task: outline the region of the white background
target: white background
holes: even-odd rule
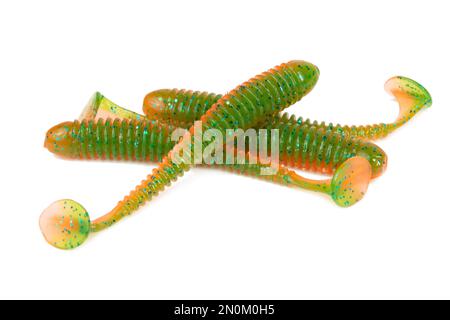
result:
[[[0,298],[269,298],[450,298],[449,137],[449,91],[448,4],[444,1],[227,1],[222,2],[204,1],[85,1],[2,1],[0,5],[0,80],[1,126]],[[151,171],[154,164],[66,161],[55,157],[43,148],[44,134],[51,125],[76,118],[92,93],[97,90],[117,103],[140,112],[143,96],[153,89],[178,87],[223,93],[262,71],[295,58],[314,62],[321,70],[320,80],[311,94],[287,111],[303,116],[340,123],[359,124],[393,121],[397,114],[397,105],[383,90],[384,81],[395,74],[408,76],[422,83],[431,93],[434,104],[401,129],[378,143],[389,155],[388,171],[370,185],[367,195],[359,204],[347,209],[338,208],[329,198],[310,192],[288,188],[216,170],[195,169],[130,218],[91,238],[77,250],[60,252],[46,243],[40,233],[37,219],[44,208],[59,198],[73,198],[83,204],[94,218],[108,211]]]

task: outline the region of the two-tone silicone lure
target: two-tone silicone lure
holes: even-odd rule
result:
[[[62,157],[74,159],[100,159],[146,161],[160,161],[174,147],[175,143],[171,138],[171,134],[176,128],[166,124],[156,124],[151,121],[145,121],[110,119],[105,120],[101,119],[85,121],[64,122],[50,129],[45,140],[45,147],[50,151]],[[375,170],[385,169],[379,163],[386,163],[386,156],[382,150],[374,144],[328,132],[318,129],[310,128],[299,142],[303,151],[295,152],[302,155],[298,164],[306,163],[317,171],[334,171],[349,158],[359,156],[369,161],[371,174],[363,179],[367,184]],[[328,193],[339,206],[350,206],[363,197],[364,191],[356,197],[348,199],[339,197],[339,193],[331,193],[329,187],[329,181],[306,179],[293,172],[289,173],[291,179],[277,179],[277,175],[271,175],[267,176],[259,158],[251,154],[243,155],[247,162],[239,165],[236,160],[228,165],[226,161],[225,153],[219,167],[266,180],[270,180],[291,186],[304,188],[310,190]],[[280,147],[285,144],[280,139]],[[281,165],[280,172],[286,169]],[[248,160],[253,156],[254,162]]]
[[[100,159],[146,161],[160,161],[175,144],[171,137],[177,127],[154,120],[104,119],[95,117],[95,119],[60,123],[48,130],[44,145],[49,151],[65,158],[78,159]],[[368,160],[372,168],[372,177],[377,177],[384,171],[387,161],[387,157],[383,150],[375,144],[311,126],[298,125],[297,123],[290,123],[292,119],[282,118],[276,127],[269,128],[279,130],[278,146],[279,150],[280,163],[296,168],[325,173],[331,173],[345,160],[354,156],[362,156]],[[256,146],[260,145],[260,136],[256,135]],[[267,135],[267,145],[270,146],[271,135]],[[226,161],[225,156],[221,163]]]
[[[377,177],[382,174],[386,167],[387,157],[381,148],[373,144],[366,144],[350,139],[334,137],[334,142],[332,133],[340,134],[344,137],[352,137],[367,140],[375,140],[387,136],[413,118],[420,110],[430,107],[432,103],[431,97],[427,90],[419,83],[407,77],[396,76],[387,80],[385,84],[385,90],[397,100],[399,107],[399,114],[394,122],[368,125],[344,125],[321,122],[283,113],[263,120],[257,127],[268,129],[278,129],[280,133],[279,153],[282,164],[302,169],[327,173],[332,173],[336,167],[343,160],[335,156],[332,152],[340,152],[340,144],[349,147],[343,150],[345,159],[351,155],[359,155],[368,159],[372,167],[372,176]],[[143,109],[145,116],[150,119],[156,119],[180,127],[189,127],[220,98],[220,94],[188,90],[170,89],[164,89],[151,92],[144,97]],[[322,160],[322,154],[309,153],[309,159],[305,154],[309,140],[312,146],[322,139],[336,145],[335,149],[325,145],[327,155],[324,164],[317,166],[317,160]]]
[[[265,120],[256,127],[270,129],[278,129],[280,133],[280,142],[279,147],[281,163],[298,168],[326,173],[331,173],[342,159],[359,154],[368,159],[371,164],[373,178],[381,175],[386,166],[387,157],[379,147],[358,142],[354,140],[348,141],[338,138],[334,142],[338,147],[332,151],[340,151],[339,145],[343,144],[347,146],[342,158],[331,156],[332,150],[327,149],[330,157],[336,161],[326,161],[326,166],[317,166],[315,161],[308,161],[314,153],[309,158],[304,154],[307,150],[304,140],[314,146],[314,141],[322,139],[328,141],[332,140],[332,133],[340,134],[346,137],[351,137],[374,140],[385,136],[397,129],[412,118],[418,111],[431,105],[431,97],[425,88],[410,78],[396,76],[389,79],[385,85],[386,91],[395,97],[399,104],[399,114],[395,122],[358,126],[326,124],[322,122],[305,119],[284,113]],[[147,118],[157,119],[159,126],[163,122],[168,123],[175,127],[188,128],[221,96],[208,93],[173,89],[169,90],[164,89],[155,91],[147,95],[144,100],[144,108]],[[97,92],[93,97],[80,118],[81,121],[108,117],[113,118],[139,120],[144,118],[144,116],[118,106]]]
[[[385,90],[396,99],[399,105],[399,113],[395,121],[391,123],[382,123],[370,125],[344,125],[321,122],[300,117],[290,116],[286,113],[278,114],[271,118],[265,119],[257,126],[263,128],[275,128],[288,122],[293,125],[316,128],[343,134],[350,136],[372,140],[383,138],[406,123],[421,110],[431,106],[432,100],[427,90],[419,83],[407,77],[396,76],[387,80],[385,84]],[[145,96],[143,106],[144,115],[148,118],[166,122],[178,127],[189,127],[205,113],[222,95],[212,93],[188,90],[170,89],[162,89],[151,92]],[[135,117],[140,115],[130,113],[126,114],[122,113],[117,116]],[[112,109],[107,114],[111,116],[117,113]],[[120,106],[117,110],[123,110]]]
[[[318,69],[313,65],[304,61],[292,61],[274,68],[242,84],[220,99],[200,118],[202,130],[215,129],[224,134],[228,128],[240,128],[244,130],[256,125],[265,118],[274,115],[283,109],[299,100],[311,90],[317,81]],[[42,213],[40,220],[40,226],[46,240],[57,248],[68,249],[81,245],[87,238],[90,232],[100,231],[110,226],[124,217],[132,213],[174,181],[186,171],[192,167],[192,163],[186,162],[183,157],[176,157],[184,150],[191,150],[197,141],[193,141],[194,126],[189,131],[173,148],[163,159],[156,169],[108,213],[91,222],[87,211],[78,203],[73,200],[66,199],[55,202]],[[366,159],[361,157],[355,157],[342,164],[346,172],[341,176],[330,181],[330,189],[339,193],[342,200],[359,193],[359,185],[358,180],[363,174],[353,175],[361,169],[367,173],[366,178],[370,180],[371,172],[370,165]],[[295,173],[288,170],[278,170],[276,179],[285,180],[291,180]],[[201,146],[205,147],[204,143],[200,140]],[[124,137],[122,133],[118,140]]]

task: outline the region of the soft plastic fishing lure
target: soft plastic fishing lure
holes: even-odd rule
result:
[[[279,112],[283,109],[299,100],[312,89],[317,80],[318,70],[314,65],[303,61],[291,61],[268,71],[239,86],[214,104],[200,119],[203,130],[218,129],[223,135],[228,128],[239,128],[246,129],[255,125],[263,119]],[[73,200],[66,199],[55,202],[44,211],[40,219],[41,230],[48,242],[58,248],[67,249],[73,248],[82,244],[88,236],[89,232],[95,232],[105,229],[136,210],[143,204],[164,189],[193,165],[177,156],[184,150],[190,150],[197,141],[193,141],[194,126],[189,131],[162,160],[158,167],[127,196],[121,201],[108,213],[92,222],[86,210],[78,203]],[[361,157],[354,157],[341,164],[342,171],[338,170],[334,179],[326,182],[321,188],[330,190],[340,202],[355,202],[354,198],[364,193],[371,175],[371,167],[367,160]],[[284,169],[278,171],[273,179],[288,181],[292,180],[299,184],[307,184],[307,181],[296,181],[294,172]]]
[[[45,146],[49,151],[63,157],[74,159],[99,159],[149,161],[160,161],[175,146],[175,142],[171,140],[171,134],[176,127],[147,120],[109,119],[105,120],[101,119],[69,122],[64,122],[50,129],[46,135]],[[319,129],[310,126],[304,131],[297,133],[298,139],[294,149],[285,160],[297,167],[307,167],[316,171],[334,172],[338,167],[348,159],[357,156],[365,158],[371,165],[371,174],[376,170],[380,171],[384,170],[387,158],[383,150],[371,143]],[[309,180],[290,173],[291,179],[278,180],[275,175],[274,181],[288,185],[307,188],[316,191],[324,191],[330,194],[323,181],[319,180]],[[251,165],[246,163],[220,166],[239,173],[243,173],[267,180],[273,180],[265,174],[261,174],[263,166],[257,164]],[[291,142],[287,136],[279,140],[280,148],[286,150],[290,148]],[[352,205],[354,201],[343,201],[339,198],[333,197],[334,202],[342,206]],[[307,184],[298,184],[302,179],[308,182]],[[227,163],[225,154],[221,163]],[[259,159],[255,159],[255,163],[260,163]],[[253,156],[249,154],[246,158]],[[282,172],[285,167],[281,167]]]
[[[360,126],[345,126],[321,123],[307,119],[299,118],[287,114],[277,115],[264,122],[261,126],[270,129],[277,129],[281,132],[280,143],[280,159],[283,164],[303,169],[330,173],[345,159],[352,156],[359,155],[368,159],[372,167],[372,176],[376,177],[382,174],[386,166],[387,158],[384,152],[377,146],[348,139],[333,137],[334,133],[347,136],[376,139],[385,136],[408,121],[420,110],[431,105],[431,97],[424,87],[413,80],[405,77],[393,77],[386,82],[385,89],[396,98],[400,107],[400,111],[396,121],[392,123]],[[221,96],[209,93],[180,90],[169,90],[163,89],[148,94],[144,100],[144,109],[150,118],[157,119],[160,127],[160,120],[170,123],[176,126],[187,127],[200,117],[201,113],[206,111]],[[81,115],[80,119],[98,119],[102,117],[110,117],[122,119],[142,119],[144,116],[118,106],[97,92],[93,97]],[[321,140],[329,142],[323,144],[327,156],[323,164],[321,150],[314,147]],[[86,134],[82,131],[81,138]],[[174,130],[168,127],[166,131]],[[330,148],[333,143],[336,148]],[[51,144],[48,149],[52,151]],[[159,146],[159,150],[165,148]],[[341,155],[336,157],[336,153]],[[63,155],[67,157],[73,156]]]
[[[351,136],[376,139],[384,136],[393,131],[413,117],[420,109],[431,106],[431,98],[426,89],[413,80],[403,77],[393,77],[386,82],[385,89],[396,98],[400,106],[399,115],[395,123],[359,126],[345,126],[321,123],[307,119],[297,118],[288,114],[276,115],[261,125],[271,129],[278,129],[281,134],[279,147],[281,163],[298,168],[326,173],[331,173],[344,160],[352,156],[359,155],[369,160],[372,167],[372,176],[376,177],[382,174],[386,166],[387,158],[384,152],[378,146],[351,139],[335,137],[335,133],[340,134],[345,137]],[[206,93],[181,90],[160,90],[150,93],[144,100],[144,108],[151,118],[158,118],[158,126],[161,126],[161,119],[174,125],[185,127],[189,125],[198,118],[200,113],[208,109],[220,96]],[[97,92],[93,97],[82,114],[81,119],[98,119],[102,117],[110,117],[122,119],[143,119],[144,116],[118,106]],[[85,133],[81,125],[80,139],[89,134],[89,130]],[[49,145],[49,150],[61,153],[60,150],[53,150],[57,145],[53,146]],[[320,147],[316,147],[320,141],[326,141]],[[164,150],[163,146],[158,146],[157,150]],[[165,132],[174,130],[169,126]],[[113,150],[112,158],[116,158]],[[72,156],[62,154],[68,158]],[[325,162],[323,153],[325,149]],[[140,145],[139,141],[134,142]],[[87,148],[92,144],[88,143]]]
[[[171,134],[176,128],[170,125],[148,120],[110,119],[105,120],[101,119],[68,122],[64,122],[51,128],[47,133],[44,145],[49,151],[63,157],[73,159],[98,159],[148,161],[161,161],[168,152],[175,146],[175,142],[171,140]],[[387,160],[384,152],[374,144],[328,132],[310,127],[300,142],[302,149],[295,153],[302,154],[300,161],[304,161],[319,171],[319,168],[330,167],[329,171],[334,171],[348,159],[358,156],[365,158],[371,164]],[[271,175],[261,174],[263,167],[258,159],[253,164],[249,164],[249,157],[255,158],[255,155],[247,154],[245,158],[247,162],[243,164],[234,164],[220,165],[219,167],[228,169],[232,171],[291,186],[304,188],[329,194],[339,206],[349,206],[361,198],[354,197],[354,201],[338,197],[339,193],[332,194],[329,187],[330,183],[326,180],[312,180],[304,178],[281,166],[280,175]],[[379,168],[378,164],[371,166],[370,173],[375,169]],[[287,141],[280,141],[282,147]],[[370,181],[370,174],[368,180],[365,175],[364,180]],[[226,160],[224,155],[223,164]]]
[[[304,128],[309,127],[314,127],[328,131],[345,134],[350,136],[373,140],[381,138],[386,136],[407,122],[422,109],[431,106],[432,100],[430,95],[424,87],[415,81],[406,77],[396,76],[386,81],[385,86],[385,90],[390,94],[395,97],[399,104],[399,113],[397,119],[391,123],[382,123],[370,125],[344,125],[314,121],[300,117],[290,116],[286,113],[278,114],[271,118],[265,119],[257,126],[263,128],[275,128],[283,126],[287,123],[291,123],[290,130],[295,131],[300,125]],[[167,122],[175,126],[188,128],[197,120],[217,101],[223,96],[221,95],[212,93],[188,90],[168,89],[163,89],[154,91],[146,95],[144,99],[143,110],[147,118]],[[136,116],[130,113],[129,116]],[[120,108],[116,110],[124,110]]]
[[[175,143],[171,138],[172,132],[177,128],[171,125],[149,120],[109,119],[105,120],[94,118],[96,119],[61,123],[51,128],[47,133],[44,146],[51,152],[63,157],[75,159],[99,159],[149,161],[161,161],[166,154],[174,147]],[[360,156],[367,159],[371,165],[373,178],[379,175],[384,171],[387,163],[387,157],[383,150],[375,144],[311,126],[293,124],[287,119],[282,118],[275,129],[279,130],[280,163],[294,167],[318,172],[331,173],[346,160],[355,156]],[[268,135],[268,145],[270,145],[270,135]],[[221,162],[225,164],[225,156]]]

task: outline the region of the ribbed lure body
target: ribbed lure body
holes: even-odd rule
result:
[[[175,142],[171,140],[171,134],[175,128],[170,125],[148,120],[106,119],[100,119],[96,120],[87,120],[81,121],[65,122],[51,128],[47,133],[44,145],[49,151],[65,158],[80,159],[98,159],[121,160],[144,161],[160,162],[174,146]]]
[[[292,61],[281,65],[251,79],[233,90],[228,94],[217,101],[200,119],[204,130],[214,128],[224,133],[229,128],[237,128],[246,129],[252,127],[266,118],[274,115],[299,100],[311,90],[317,81],[318,69],[312,64],[302,61]],[[91,226],[92,231],[99,231],[113,224],[125,216],[130,214],[146,201],[150,200],[154,196],[175,180],[191,167],[192,163],[182,161],[177,163],[173,162],[174,156],[186,148],[191,148],[192,144],[191,135],[187,135],[180,141],[174,147],[153,172],[144,180],[109,213],[93,222]],[[189,132],[193,133],[194,129],[192,126]]]
[[[321,122],[300,117],[290,116],[287,114],[277,114],[270,118],[266,119],[261,123],[258,126],[263,128],[277,126],[282,119],[288,117],[292,125],[313,126],[320,129],[350,136],[372,140],[384,137],[408,121],[423,108],[430,107],[432,100],[428,92],[422,85],[411,79],[404,77],[397,76],[389,79],[385,85],[386,91],[394,96],[399,103],[400,109],[399,115],[396,121],[391,123],[383,123],[367,125],[344,125]],[[221,95],[212,93],[187,90],[169,89],[155,90],[144,97],[143,111],[149,119],[158,119],[169,123],[175,126],[188,128],[197,120],[217,101],[223,96]]]
[[[147,120],[140,121],[124,119],[124,120],[99,119],[97,120],[66,122],[53,127],[48,131],[44,145],[52,152],[67,158],[148,161],[159,162],[174,147],[176,142],[171,139],[172,133],[176,128],[170,125]],[[276,126],[266,128],[279,130],[279,154],[280,164],[307,170],[325,173],[332,173],[342,163],[347,159],[358,155],[367,159],[371,165],[373,177],[380,175],[386,167],[387,157],[381,148],[369,142],[337,134],[316,126],[291,125],[291,118],[282,117]],[[269,133],[267,144],[271,145]],[[259,146],[259,135],[257,135],[257,145]]]

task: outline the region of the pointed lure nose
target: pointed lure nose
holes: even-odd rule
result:
[[[313,89],[316,84],[318,80],[320,75],[320,71],[318,67],[311,63],[303,60],[294,60],[287,63],[287,65],[291,67],[297,74],[299,79],[301,79],[303,86],[305,90],[305,94],[309,93]]]

